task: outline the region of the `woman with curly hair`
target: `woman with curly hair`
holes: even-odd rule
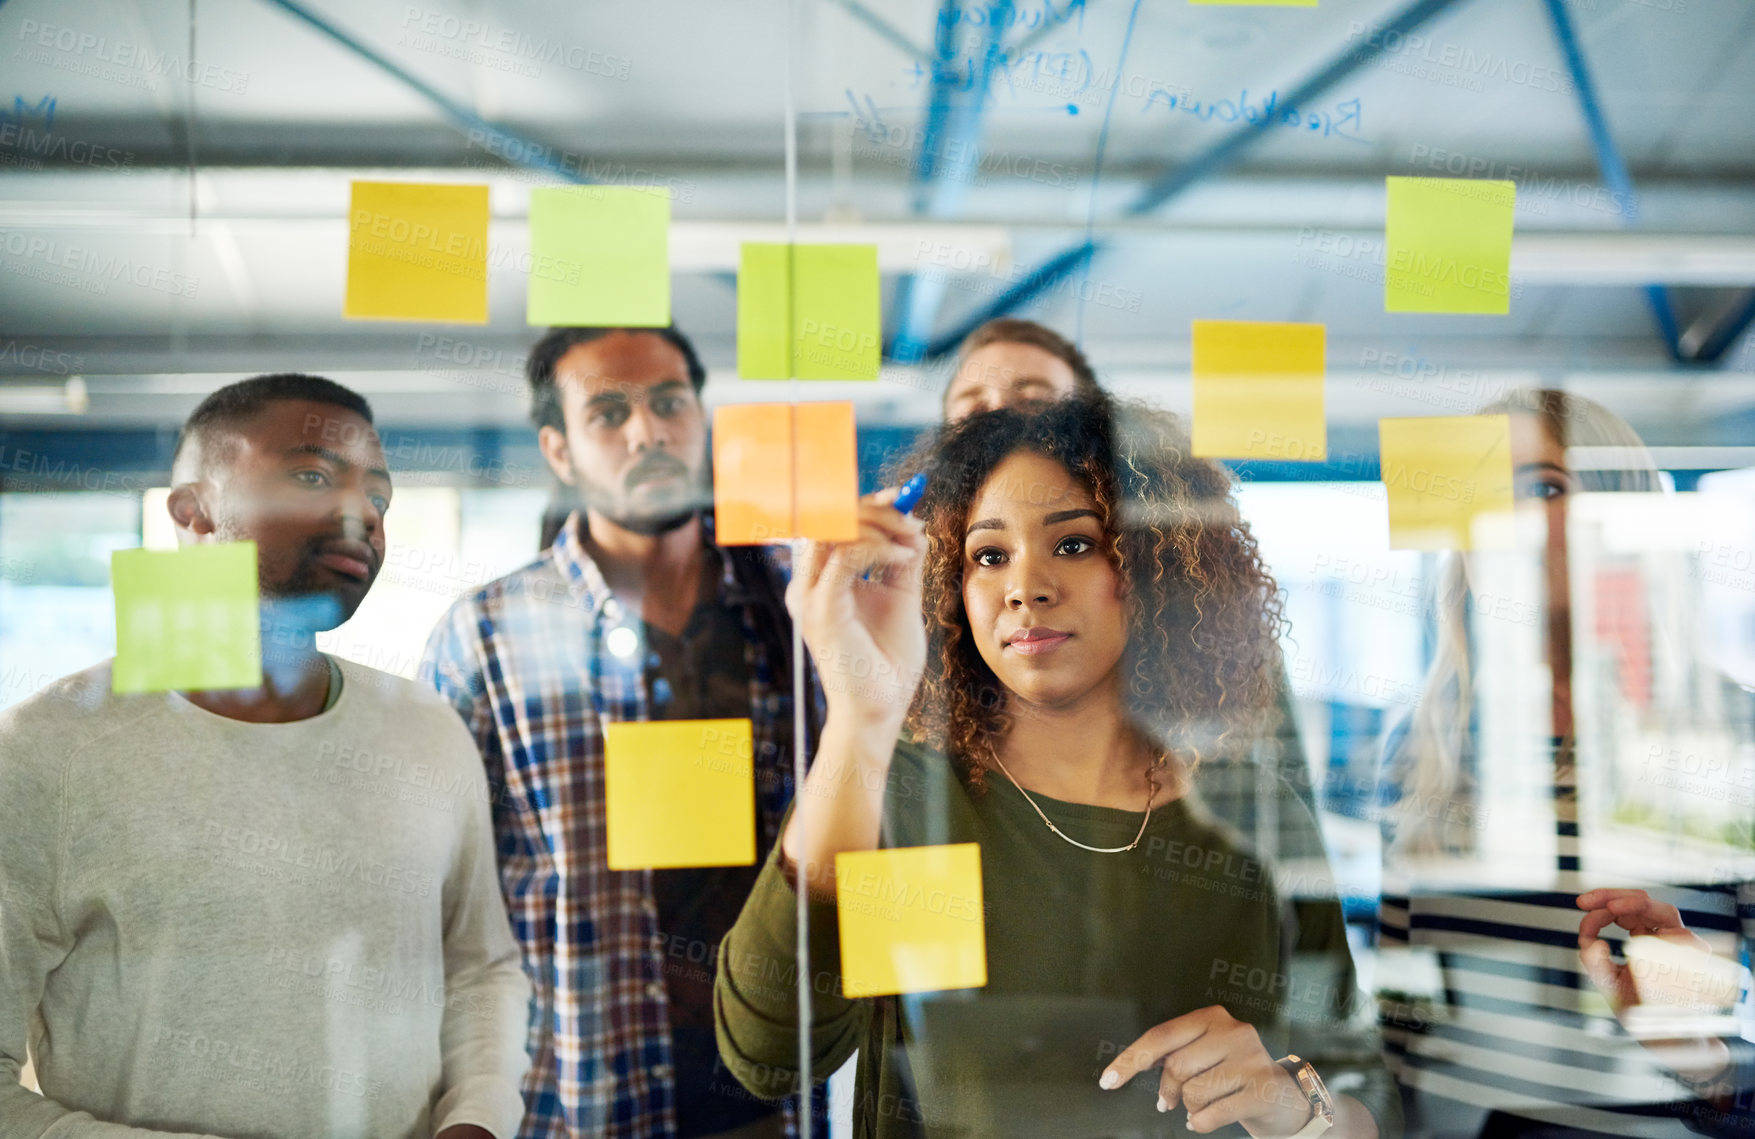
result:
[[[1217,821],[1194,790],[1196,767],[1238,761],[1273,727],[1279,667],[1279,598],[1219,465],[1191,457],[1187,434],[1174,416],[1096,395],[1037,408],[985,411],[944,427],[907,461],[930,478],[915,517],[892,510],[893,489],[862,501],[859,541],[806,548],[787,598],[822,675],[829,708],[815,762],[776,850],[722,949],[715,995],[721,1058],[750,1092],[770,1099],[796,1090],[799,1060],[797,888],[807,890],[812,1073],[824,1077],[859,1049],[855,1111],[857,1135],[1142,1135],[1245,1130],[1257,1139],[1335,1135],[1371,1139],[1400,1127],[1394,1089],[1355,1008],[1352,964],[1337,903],[1291,909],[1270,864],[1247,838]],[[842,853],[963,842],[980,843],[987,985],[929,997],[846,998],[840,982],[835,857]],[[1283,786],[1270,792],[1271,811],[1303,809]],[[1302,867],[1309,881],[1326,880],[1326,867]],[[1321,1073],[1352,1094],[1322,1090]]]

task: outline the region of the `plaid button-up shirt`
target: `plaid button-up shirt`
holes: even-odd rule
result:
[[[612,871],[607,868],[603,724],[647,720],[649,707],[640,614],[624,612],[581,542],[582,519],[575,512],[547,551],[533,563],[457,601],[435,630],[426,649],[421,676],[451,702],[472,730],[488,772],[503,891],[534,991],[522,1139],[669,1139],[675,1132],[668,997],[662,980],[666,941],[658,927],[650,871]],[[719,600],[743,609],[761,858],[770,850],[792,792],[792,718],[790,629],[783,604],[784,581],[771,558],[758,549],[722,549]],[[797,1133],[797,1102],[784,1106],[787,1134]],[[807,706],[813,741],[820,723],[814,698]],[[826,1128],[825,1100],[819,1087],[816,1112]]]

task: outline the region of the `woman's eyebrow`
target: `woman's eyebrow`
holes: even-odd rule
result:
[[[1043,521],[1045,525],[1052,525],[1081,517],[1087,517],[1098,518],[1099,516],[1095,510],[1084,508],[1074,509],[1056,512],[1047,515]]]
[[[973,523],[966,530],[965,537],[978,530],[1005,530],[1005,523],[999,518],[988,518]]]

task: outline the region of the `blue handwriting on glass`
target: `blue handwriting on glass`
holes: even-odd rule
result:
[[[1168,109],[1189,113],[1204,122],[1216,119],[1223,122],[1243,121],[1361,142],[1370,142],[1359,134],[1361,107],[1359,99],[1354,98],[1336,103],[1332,109],[1307,112],[1295,106],[1279,106],[1277,92],[1270,92],[1263,103],[1252,103],[1245,88],[1237,100],[1226,99],[1204,103],[1187,95],[1156,88],[1150,92],[1143,110],[1149,111],[1160,102]]]
[[[1077,51],[1047,52],[1032,50],[1015,55],[998,51],[991,53],[992,69],[989,80],[1000,79],[1015,94],[1020,90],[1047,93],[1063,99],[1083,94],[1092,84],[1095,71],[1090,55],[1081,48]],[[910,78],[909,89],[917,90],[929,79],[953,91],[974,91],[985,66],[971,55],[926,64],[916,63],[903,69]]]
[[[982,26],[996,24],[1001,27],[1031,29],[1046,25],[1051,26],[1063,25],[1077,15],[1079,31],[1083,32],[1083,21],[1087,0],[1068,0],[1064,8],[1057,8],[1053,0],[1042,0],[1040,6],[1029,4],[1022,7],[994,4],[976,4],[968,6],[945,5],[939,11],[939,23],[947,27],[963,24]]]
[[[33,117],[42,117],[44,128],[51,128],[58,101],[55,97],[46,95],[40,98],[34,106],[28,104],[23,96],[14,95],[13,108],[10,114],[0,106],[0,122],[13,122],[22,123]]]

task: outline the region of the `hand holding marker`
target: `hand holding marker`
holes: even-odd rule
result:
[[[903,484],[892,504],[897,511],[904,515],[910,514],[922,498],[928,482],[928,476],[922,472],[914,475]]]
[[[922,499],[929,477],[923,472],[915,474],[904,483],[891,504],[893,508],[903,515],[909,515]],[[867,583],[871,580],[870,570],[866,570],[860,576],[860,580]]]

